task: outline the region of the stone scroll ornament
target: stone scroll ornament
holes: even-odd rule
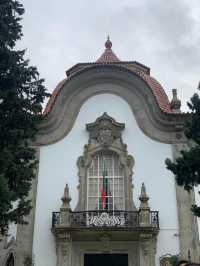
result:
[[[119,123],[117,122],[105,112],[101,117],[97,118],[97,120],[93,123],[87,124],[86,127],[87,129],[90,133],[90,141],[95,141],[100,144],[104,146],[108,146],[112,144],[116,139],[120,139],[121,137],[121,132],[125,127],[126,126],[122,123]]]
[[[121,226],[125,225],[125,220],[124,216],[114,215],[109,215],[108,213],[104,212],[99,215],[88,215],[87,221],[87,225],[89,226],[93,225],[94,226]]]

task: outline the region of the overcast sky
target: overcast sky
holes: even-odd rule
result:
[[[65,71],[73,65],[79,62],[92,62],[96,60],[104,50],[104,44],[108,33],[113,44],[113,50],[121,60],[135,60],[146,65],[151,68],[151,73],[163,86],[171,100],[171,88],[178,88],[178,94],[182,101],[183,109],[185,111],[185,103],[196,90],[200,77],[200,0],[71,0],[47,0],[19,0],[24,6],[26,11],[23,17],[23,30],[24,36],[19,46],[27,49],[26,55],[30,60],[32,65],[36,65],[42,78],[45,78],[45,83],[50,93],[59,81],[65,77]]]

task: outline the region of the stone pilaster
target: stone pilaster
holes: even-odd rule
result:
[[[155,266],[155,240],[153,235],[151,234],[145,234],[145,233],[140,235],[139,255],[140,261],[139,265],[142,266]]]
[[[190,252],[191,260],[191,261],[195,262],[199,262],[199,236],[198,232],[197,219],[193,214],[191,211],[191,205],[195,203],[194,191],[189,192],[185,191],[183,187],[181,187],[176,184],[176,189],[177,207],[178,211],[179,231],[180,254],[182,259],[188,259],[188,252]],[[186,143],[182,143],[184,144],[179,144],[173,145],[173,155],[174,159],[175,159],[181,155],[180,151],[183,150],[187,150],[188,148],[188,144]]]
[[[57,226],[56,230],[57,232],[55,236],[56,236],[56,246],[57,262],[57,266],[71,266],[71,259],[72,243],[71,238],[69,233],[63,231],[62,229],[70,226],[71,223],[70,218],[70,210],[71,212],[70,204],[71,198],[69,194],[69,188],[67,183],[64,190],[64,193],[62,199],[61,197],[62,203],[60,210],[60,222]]]
[[[57,237],[56,245],[57,261],[57,266],[71,266],[71,260],[72,246],[72,242],[69,234],[67,233],[62,233],[62,235],[58,236]]]
[[[25,217],[25,222],[26,220],[27,224],[21,225],[17,225],[17,231],[16,240],[11,243],[7,243],[4,238],[4,248],[2,249],[0,243],[0,266],[1,264],[1,260],[5,261],[4,254],[6,254],[5,258],[9,252],[9,251],[12,247],[12,251],[15,255],[15,265],[18,266],[26,265],[24,264],[27,260],[32,261],[33,256],[32,252],[33,244],[34,224],[35,220],[35,215],[36,199],[37,193],[38,173],[39,167],[38,165],[35,171],[35,179],[32,180],[32,187],[29,193],[28,197],[31,201],[32,205],[32,209],[27,217]],[[36,152],[36,158],[39,162],[39,155],[40,151],[39,148],[35,148]]]
[[[15,261],[16,266],[22,266],[26,260],[32,260],[33,256],[32,252],[33,244],[34,225],[35,219],[35,210],[36,206],[37,188],[38,178],[39,164],[36,170],[36,172],[35,179],[33,179],[32,184],[32,188],[29,194],[29,198],[31,199],[32,205],[32,209],[30,213],[25,219],[28,223],[24,225],[19,225],[17,226],[16,247],[16,263]],[[39,148],[35,148],[36,150],[36,158],[39,162]]]
[[[139,256],[140,260],[140,266],[155,266],[155,262],[156,244],[156,234],[151,234],[153,233],[148,232],[149,229],[150,231],[152,227],[151,222],[151,217],[150,208],[148,202],[149,198],[146,192],[146,189],[144,183],[142,183],[141,192],[139,199],[141,203],[140,202],[139,213],[139,219],[140,227],[147,231],[140,234]]]

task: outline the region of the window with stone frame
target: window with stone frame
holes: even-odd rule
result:
[[[120,210],[125,210],[124,189],[124,183],[123,168],[120,162],[119,157],[116,153],[97,153],[93,158],[89,168],[87,172],[87,210],[101,210],[105,209],[109,211]],[[103,181],[103,171],[105,167],[108,175],[104,178],[107,178],[107,190],[106,201],[106,205],[103,209],[102,199]]]

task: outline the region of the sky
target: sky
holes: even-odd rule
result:
[[[112,48],[116,55],[123,61],[137,61],[151,68],[151,75],[161,83],[170,99],[172,94],[171,91],[174,87],[178,89],[178,95],[182,102],[182,110],[187,111],[186,103],[195,92],[197,92],[197,87],[200,80],[200,0],[96,0],[59,0],[55,1],[51,0],[36,0],[32,1],[28,0],[18,0],[24,5],[25,11],[22,22],[24,35],[17,47],[26,48],[26,58],[30,58],[30,64],[36,66],[40,73],[40,77],[45,79],[45,84],[49,92],[52,92],[59,81],[65,78],[65,71],[76,63],[83,62],[93,62],[104,52],[104,44],[108,34],[113,44]]]

